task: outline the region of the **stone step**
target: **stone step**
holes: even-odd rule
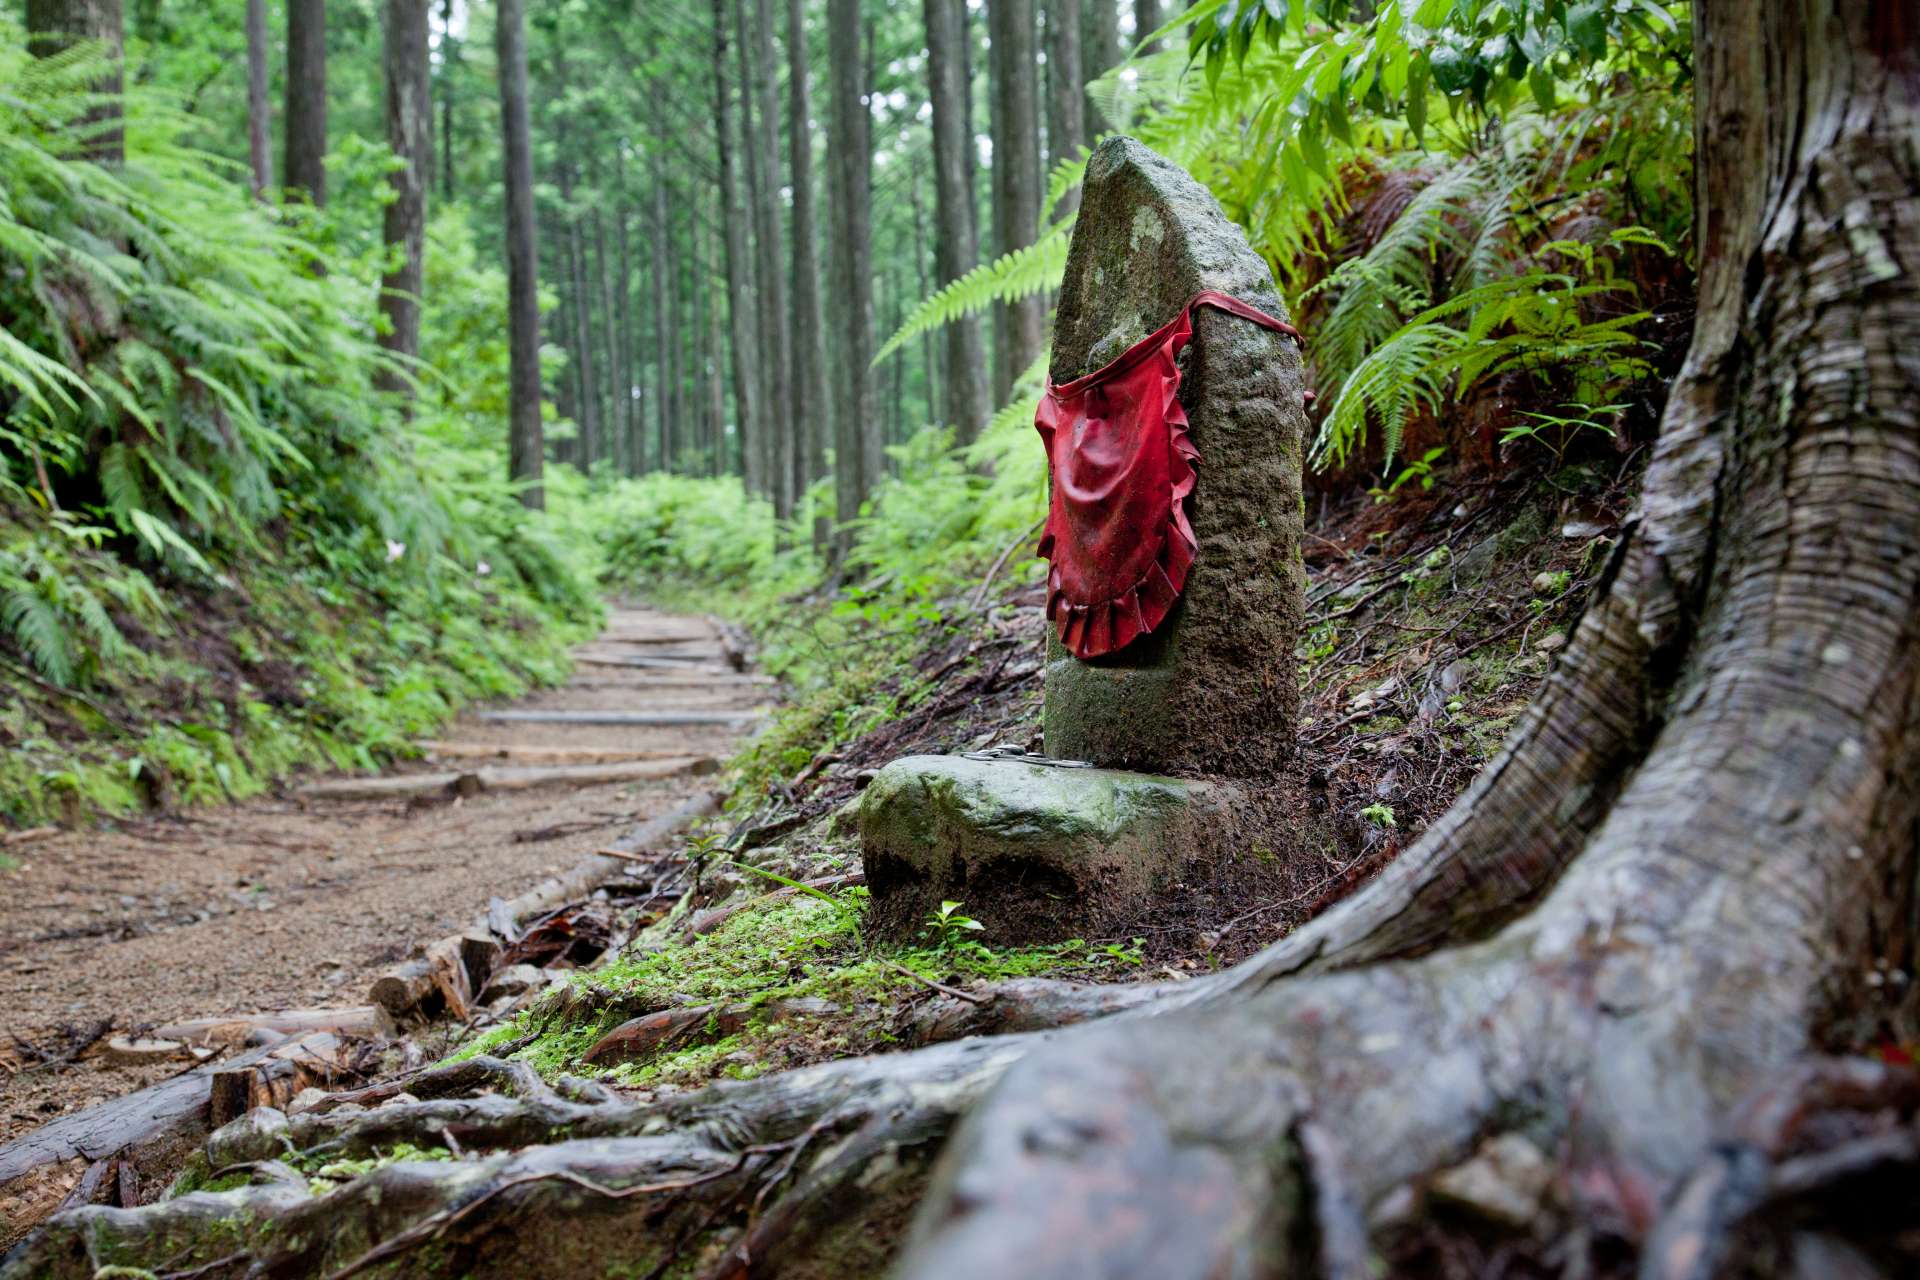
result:
[[[685,711],[671,712],[616,710],[497,710],[477,713],[473,718],[484,722],[499,723],[603,725],[626,726],[681,727],[717,725],[724,726],[744,725],[760,719],[763,713],[756,710],[732,711]]]
[[[682,774],[711,772],[719,766],[712,757],[682,756],[664,760],[585,765],[484,767],[465,772],[439,772],[329,781],[299,788],[296,794],[307,799],[381,799],[452,791],[518,790],[544,786],[585,786],[659,779]]]

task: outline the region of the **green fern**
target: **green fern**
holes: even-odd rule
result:
[[[66,622],[54,604],[44,596],[34,583],[18,578],[0,578],[0,625],[21,648],[39,673],[55,684],[65,686],[73,678],[73,664],[70,651],[70,638]]]
[[[880,349],[872,362],[877,365],[910,340],[970,313],[981,312],[996,302],[1017,300],[1057,287],[1065,266],[1073,219],[1067,219],[1049,226],[1035,243],[977,267],[922,301]]]
[[[1448,398],[1462,399],[1480,382],[1502,374],[1520,372],[1543,374],[1568,366],[1598,370],[1604,380],[1617,383],[1648,376],[1651,366],[1629,353],[1643,344],[1630,331],[1647,316],[1638,312],[1589,323],[1580,316],[1581,300],[1622,292],[1620,283],[1578,284],[1568,275],[1536,271],[1502,279],[1468,290],[1420,313],[1370,352],[1346,380],[1323,422],[1313,448],[1313,462],[1322,467],[1345,465],[1366,443],[1369,420],[1380,423],[1386,466],[1391,464],[1412,416],[1422,408],[1437,412]]]

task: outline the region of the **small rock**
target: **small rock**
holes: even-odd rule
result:
[[[1552,653],[1564,647],[1567,643],[1567,637],[1564,632],[1555,630],[1544,636],[1534,644],[1535,650],[1542,653]]]
[[[417,1104],[419,1100],[415,1095],[402,1091],[379,1103],[377,1109],[392,1108]]]
[[[1561,579],[1557,573],[1550,571],[1543,571],[1535,576],[1532,581],[1532,588],[1534,593],[1539,596],[1551,596],[1556,594],[1561,584]]]
[[[1466,1162],[1435,1175],[1430,1186],[1434,1197],[1509,1228],[1526,1228],[1536,1224],[1554,1175],[1547,1159],[1534,1144],[1520,1134],[1509,1133],[1487,1140]]]
[[[327,1091],[311,1086],[300,1091],[289,1103],[287,1110],[289,1115],[296,1115],[315,1107],[328,1096]]]

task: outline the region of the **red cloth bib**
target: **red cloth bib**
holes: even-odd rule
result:
[[[1301,340],[1294,327],[1225,294],[1206,290],[1193,296],[1174,319],[1101,369],[1062,385],[1050,383],[1036,415],[1036,427],[1047,450],[1052,481],[1049,516],[1036,554],[1051,560],[1047,609],[1065,648],[1083,660],[1116,651],[1160,626],[1180,594],[1198,547],[1184,510],[1200,459],[1188,436],[1188,419],[1177,397],[1181,376],[1175,358],[1192,337],[1192,310],[1201,304],[1213,307]]]

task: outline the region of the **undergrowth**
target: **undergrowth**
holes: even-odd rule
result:
[[[156,87],[134,83],[125,97],[125,163],[96,164],[84,147],[103,56],[96,45],[33,59],[12,19],[0,18],[0,453],[0,756],[0,820],[22,823],[124,813],[148,803],[198,803],[252,795],[300,764],[367,768],[403,751],[470,699],[508,695],[563,674],[564,645],[599,613],[570,522],[523,511],[504,477],[504,273],[480,263],[462,210],[445,209],[431,226],[422,362],[400,368],[375,342],[386,151],[348,137],[332,160],[337,199],[325,214],[252,200],[241,171],[192,145],[193,121]],[[382,372],[403,374],[417,388],[410,400],[376,390]]]
[[[997,949],[963,937],[965,931],[931,919],[917,944],[902,946],[873,941],[861,931],[867,905],[866,890],[854,886],[834,894],[812,893],[752,902],[709,933],[687,940],[669,934],[655,945],[632,946],[599,969],[574,976],[570,991],[544,999],[458,1051],[456,1060],[521,1042],[508,1056],[528,1062],[544,1075],[591,1074],[631,1087],[690,1083],[720,1075],[747,1077],[767,1068],[774,1054],[789,1066],[796,1057],[842,1056],[876,1049],[896,1040],[899,1009],[912,997],[933,994],[933,985],[1042,976],[1101,977],[1138,966],[1140,953],[1126,946],[1092,947],[1077,939],[1044,946]],[[643,1013],[689,1006],[730,1008],[744,1004],[755,1011],[740,1031],[692,1037],[696,1041],[643,1060],[609,1066],[584,1065],[581,1057],[610,1030]],[[781,1020],[794,1001],[820,1001],[817,1014]]]

